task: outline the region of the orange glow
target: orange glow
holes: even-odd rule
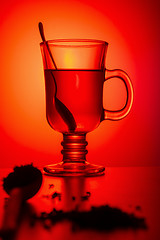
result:
[[[43,69],[39,44],[41,40],[38,31],[38,20],[42,19],[45,11],[47,14],[47,19],[44,24],[48,38],[61,38],[66,36],[73,38],[76,36],[88,38],[100,38],[101,34],[104,40],[106,34],[104,30],[100,29],[103,22],[105,21],[107,26],[110,24],[105,16],[99,14],[99,18],[94,23],[81,18],[80,14],[77,20],[77,24],[80,24],[78,29],[75,30],[76,26],[71,26],[71,20],[66,12],[66,3],[61,7],[54,3],[55,4],[45,5],[43,9],[38,3],[38,10],[37,8],[37,4],[19,4],[13,8],[12,12],[6,19],[2,27],[4,38],[1,43],[4,47],[2,51],[3,58],[1,63],[3,67],[3,79],[7,79],[3,81],[3,99],[4,103],[2,107],[2,116],[1,123],[9,134],[18,141],[25,145],[29,145],[31,147],[41,147],[48,151],[53,144],[50,138],[46,140],[48,144],[44,144],[43,139],[43,134],[48,138],[48,127],[45,118],[45,103],[44,88]],[[128,57],[129,53],[123,39],[118,32],[114,30],[112,25],[107,27],[110,36],[108,36],[116,41],[118,46],[121,41],[124,48],[118,49],[121,51]],[[86,7],[86,17],[87,19],[87,14],[94,15],[97,10],[91,9],[84,5],[78,4],[69,8],[71,16],[75,14],[77,8],[83,13]],[[31,15],[29,23],[28,17],[24,15],[24,11],[27,11],[27,9],[35,13]],[[64,15],[60,22],[56,22],[61,15]],[[112,58],[109,62],[113,65],[114,60],[113,55]],[[96,34],[94,29],[98,30],[100,34]],[[33,130],[34,130],[34,136],[30,137]],[[11,102],[7,100],[12,98]],[[60,11],[55,11],[57,8]],[[5,32],[7,28],[9,31]],[[54,5],[55,10],[53,8]]]
[[[134,48],[130,36],[125,37],[125,25],[123,30],[111,20],[113,15],[118,14],[118,10],[112,9],[107,16],[101,8],[101,10],[93,6],[97,2],[83,1],[53,1],[49,0],[43,1],[17,1],[10,3],[4,3],[1,10],[0,28],[1,36],[0,40],[1,52],[0,58],[1,70],[1,83],[0,92],[1,110],[0,127],[13,143],[13,150],[15,145],[22,147],[21,155],[23,156],[23,146],[27,151],[35,151],[35,158],[37,163],[43,151],[44,159],[38,164],[42,165],[48,161],[57,163],[57,159],[51,161],[52,158],[56,156],[61,147],[60,144],[62,137],[59,133],[51,129],[46,120],[45,105],[45,88],[43,72],[43,67],[39,43],[41,40],[38,30],[38,22],[42,21],[44,25],[46,38],[51,39],[78,38],[99,39],[109,42],[106,64],[106,68],[111,69],[120,68],[127,72],[131,79],[137,96],[142,89],[143,85],[137,92],[137,81],[140,81],[141,70],[141,66],[136,66]],[[112,139],[118,136],[117,141],[120,137],[126,124],[130,125],[129,129],[132,129],[137,120],[132,119],[135,109],[138,104],[135,99],[135,106],[131,112],[131,116],[126,119],[116,123],[107,121],[100,124],[98,128],[87,136],[89,144],[88,148],[92,155],[98,158],[98,153],[101,148],[107,148],[107,145],[112,143]],[[124,104],[126,95],[124,87],[121,83],[117,83],[117,88],[114,83],[110,84],[105,82],[104,93],[104,105],[111,109],[115,109]],[[106,164],[105,153],[103,153],[102,163]],[[142,113],[138,110],[139,118],[143,118]],[[132,20],[132,25],[139,23]],[[10,158],[5,162],[10,164]],[[146,93],[142,91],[142,98]],[[105,6],[107,12],[107,2]],[[106,90],[108,86],[111,90]],[[68,61],[68,55],[65,60]],[[148,124],[143,122],[144,126]],[[46,154],[49,154],[45,160]],[[13,156],[13,162],[16,162]]]
[[[72,53],[67,52],[65,56],[64,57],[64,68],[68,68],[68,65],[71,66],[73,65],[73,60]]]

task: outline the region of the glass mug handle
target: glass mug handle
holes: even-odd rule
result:
[[[103,81],[107,81],[109,79],[114,78],[118,78],[122,80],[126,88],[127,95],[126,99],[126,103],[125,103],[124,107],[119,110],[109,110],[103,109],[103,116],[102,120],[119,120],[125,117],[129,112],[131,108],[133,101],[133,89],[130,78],[129,77],[125,72],[119,69],[111,70],[105,69],[105,80]]]

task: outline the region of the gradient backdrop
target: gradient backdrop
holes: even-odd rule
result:
[[[41,40],[38,30],[38,22],[43,21],[46,39],[69,38],[88,38],[108,41],[109,45],[107,54],[106,67],[110,69],[119,68],[127,72],[131,79],[134,87],[134,102],[130,114],[124,119],[118,122],[105,121],[95,130],[87,135],[88,145],[88,161],[109,166],[147,166],[160,165],[160,146],[159,141],[160,129],[159,125],[160,95],[160,22],[159,18],[160,4],[159,0],[116,0],[112,1],[104,0],[81,0],[77,1],[67,0],[22,0],[1,0],[0,17],[0,167],[11,167],[17,164],[34,163],[37,167],[61,161],[61,148],[62,134],[51,129],[47,123],[45,116],[45,90],[42,61],[39,44]],[[115,79],[105,83],[104,92],[104,107],[113,109],[121,107],[125,100],[125,93],[123,83]]]

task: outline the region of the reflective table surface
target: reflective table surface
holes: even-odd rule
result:
[[[139,240],[156,240],[160,239],[159,223],[160,207],[160,167],[115,167],[111,168],[106,168],[105,175],[96,177],[55,177],[43,175],[43,182],[40,190],[34,197],[26,202],[22,207],[19,219],[19,223],[16,231],[15,238],[17,240],[48,239],[64,240],[81,239],[99,239],[118,240],[125,239],[130,240],[134,239]],[[7,200],[8,196],[3,189],[1,181],[0,192],[0,222],[1,226],[4,213],[4,205]],[[1,180],[5,177],[13,170],[11,169],[0,169]],[[124,216],[135,220],[129,225],[123,225]],[[135,222],[140,220],[138,219],[142,219],[143,226],[139,225],[135,228]]]

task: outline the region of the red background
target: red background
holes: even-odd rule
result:
[[[158,0],[137,0],[133,1],[123,0],[108,1],[104,0],[83,0],[79,1],[65,0],[44,0],[26,1],[7,0],[1,4],[0,13],[0,107],[0,167],[11,167],[17,164],[33,163],[37,166],[42,166],[46,164],[55,163],[61,160],[60,152],[61,148],[62,134],[51,129],[45,118],[45,93],[42,61],[39,44],[41,40],[38,31],[38,21],[43,22],[47,39],[66,38],[90,38],[104,40],[109,43],[106,63],[106,67],[110,69],[119,68],[127,72],[132,81],[134,89],[134,102],[130,114],[124,119],[117,122],[105,121],[95,130],[87,135],[88,144],[88,161],[109,166],[149,166],[160,165],[159,136],[160,132],[159,123],[159,95],[160,85],[159,81],[160,33],[160,22],[159,18],[160,4]],[[119,80],[105,83],[104,92],[104,106],[112,109],[121,106],[124,101],[124,91],[124,87]]]

